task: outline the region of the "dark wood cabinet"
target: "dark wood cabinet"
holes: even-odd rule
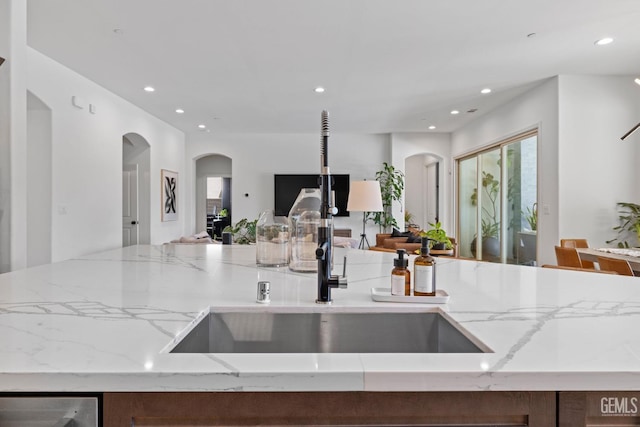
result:
[[[410,425],[521,426],[546,427],[556,425],[556,392],[327,392],[216,392],[207,393],[179,392],[159,392],[155,393],[105,393],[103,403],[104,427],[157,426],[216,426],[227,425],[242,426],[253,425],[276,426],[307,425],[377,426],[388,425]]]
[[[597,391],[599,392],[558,392],[558,406],[559,412],[558,427],[605,426],[640,426],[640,392]]]

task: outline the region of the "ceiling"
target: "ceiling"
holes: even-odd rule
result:
[[[28,40],[27,44],[185,132],[242,133],[320,132],[320,110],[330,111],[332,132],[380,133],[397,132],[451,132],[550,77],[561,74],[640,75],[640,0],[53,0],[28,0]],[[604,47],[593,43],[606,35],[615,41]],[[147,84],[157,89],[152,94],[142,90]],[[318,85],[327,89],[321,95],[313,91]],[[491,94],[481,95],[480,89],[491,88]],[[452,109],[460,110],[460,115],[450,115]],[[175,113],[177,107],[185,110],[184,114]],[[208,127],[198,131],[199,123]]]

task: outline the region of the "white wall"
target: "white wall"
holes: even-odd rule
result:
[[[640,134],[634,134],[623,142],[619,138],[640,120],[640,87],[633,82],[633,76],[602,77],[598,76],[559,76],[560,133],[559,156],[559,233],[561,237],[583,237],[588,239],[590,246],[601,247],[616,235],[612,228],[618,224],[617,202],[640,203],[640,175]]]
[[[0,68],[0,273],[10,271],[11,261],[10,240],[9,236],[11,232],[10,225],[11,199],[10,184],[11,162],[10,138],[11,118],[10,74],[11,30],[11,1],[0,1],[0,56],[7,60]]]
[[[51,202],[52,189],[51,184],[51,134],[52,130],[51,121],[51,110],[37,98],[28,92],[27,99],[27,156],[28,160],[27,166],[27,267],[51,263],[51,221],[52,217]]]
[[[27,214],[27,140],[26,131],[27,123],[26,54],[26,2],[19,0],[10,0],[3,2],[4,22],[7,26],[2,37],[8,50],[2,54],[7,60],[0,71],[4,76],[8,71],[8,84],[3,90],[9,89],[4,94],[8,100],[8,109],[5,116],[8,133],[4,134],[5,139],[2,144],[8,150],[7,154],[10,161],[8,173],[3,173],[4,183],[2,184],[3,190],[10,189],[2,195],[8,199],[3,202],[3,220],[9,222],[10,232],[3,236],[10,236],[9,241],[2,243],[4,271],[6,271],[7,261],[11,270],[27,267]],[[7,227],[6,222],[0,231],[4,232]]]
[[[219,154],[232,158],[232,189],[233,217],[235,221],[242,218],[255,219],[264,209],[273,209],[274,181],[273,174],[296,173],[311,174],[320,172],[320,132],[316,134],[248,134],[220,135],[201,133],[189,135],[189,142],[187,146],[187,173],[189,177],[190,199],[188,205],[191,213],[188,219],[187,228],[190,233],[196,232],[194,220],[195,198],[195,160],[207,154]],[[332,133],[329,140],[328,157],[331,174],[350,174],[351,181],[375,178],[375,172],[381,169],[383,161],[388,161],[389,143],[389,135],[357,134],[340,134]],[[362,229],[362,213],[354,212],[348,217],[336,217],[333,224],[337,228],[351,228],[356,239]],[[378,227],[369,222],[367,226],[367,232],[370,243],[378,231]]]
[[[88,253],[122,246],[122,136],[128,133],[138,133],[151,145],[151,244],[159,244],[183,235],[186,213],[185,195],[187,186],[184,164],[185,143],[184,134],[103,88],[31,48],[27,48],[28,60],[28,89],[52,109],[52,258],[54,262]],[[179,171],[178,221],[161,223],[160,169]],[[71,105],[71,96],[80,96],[87,105],[82,110]],[[96,114],[89,114],[88,103],[96,105]]]
[[[391,135],[392,147],[391,157],[393,166],[397,169],[404,171],[406,159],[417,154],[427,154],[441,161],[440,172],[440,219],[442,223],[442,227],[447,231],[449,235],[453,235],[455,229],[452,211],[452,195],[453,191],[451,145],[450,138],[450,134],[438,133],[395,133]],[[399,219],[404,219],[398,205],[394,205],[394,216]],[[405,192],[404,198],[413,197],[411,194]],[[424,228],[427,224],[421,224]],[[405,224],[401,223],[401,227]]]

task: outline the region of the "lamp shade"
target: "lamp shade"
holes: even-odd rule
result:
[[[347,206],[347,211],[378,212],[383,211],[382,199],[381,196],[380,185],[378,181],[355,181],[350,183],[350,188]]]

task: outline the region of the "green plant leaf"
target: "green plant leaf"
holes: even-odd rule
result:
[[[404,175],[402,171],[396,170],[394,166],[384,162],[381,170],[377,171],[375,175],[380,184],[383,208],[383,212],[377,212],[371,217],[374,223],[379,225],[382,230],[392,226],[397,228],[398,224],[392,213],[393,202],[401,202],[402,194],[404,190]]]
[[[631,247],[628,240],[633,238],[640,241],[640,214],[640,205],[629,202],[618,202],[617,204],[619,216],[619,224],[611,229],[617,232],[617,236],[606,242],[609,244],[617,241],[618,247],[625,248]]]

